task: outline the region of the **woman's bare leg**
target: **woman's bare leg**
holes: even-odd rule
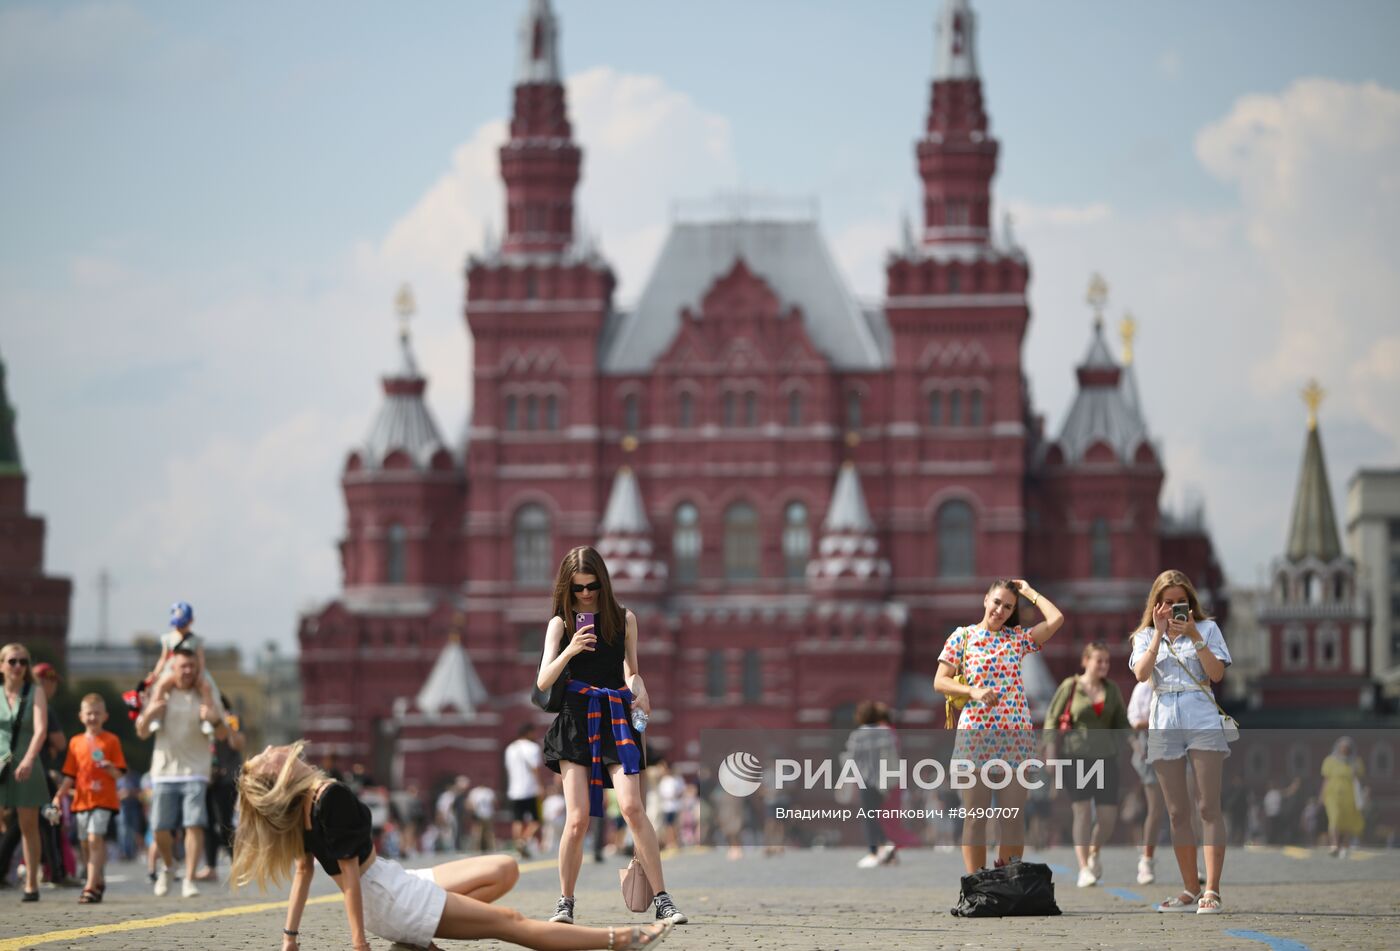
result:
[[[449,893],[435,937],[463,940],[490,938],[499,939],[539,951],[587,951],[591,949],[606,949],[609,945],[609,929],[538,921],[527,918],[517,910],[494,906],[459,894]],[[615,947],[625,947],[631,933],[632,925],[620,925],[615,928]],[[658,933],[661,929],[659,925],[647,925],[646,933]]]
[[[1010,784],[996,792],[996,805],[1006,810],[998,820],[999,835],[998,850],[998,859],[1005,865],[1013,859],[1020,859],[1024,853],[1025,833],[1025,806],[1029,790],[1014,780]]]
[[[1154,857],[1161,819],[1165,808],[1162,791],[1158,783],[1144,784],[1144,788],[1147,805],[1143,828],[1143,855],[1150,859]]]
[[[633,837],[636,856],[656,892],[665,891],[658,839],[654,828],[646,813],[641,791],[640,775],[626,775],[620,763],[608,766],[620,811]]]
[[[1080,870],[1088,867],[1091,853],[1090,846],[1093,839],[1093,812],[1091,800],[1072,801],[1072,835],[1073,845]]]
[[[432,869],[434,882],[446,891],[489,903],[496,901],[511,890],[519,879],[519,869],[514,859],[506,855],[488,855],[468,858],[438,865]]]
[[[1185,892],[1194,895],[1198,894],[1200,887],[1197,875],[1197,849],[1192,820],[1193,807],[1186,779],[1186,758],[1160,760],[1153,764],[1162,790],[1170,827],[1174,849]]]
[[[975,818],[968,817],[963,819],[962,842],[962,853],[967,874],[972,874],[986,866],[987,852],[987,830],[989,821],[985,818]],[[962,804],[969,812],[976,809],[986,809],[991,803],[991,791],[977,784],[963,791]]]
[[[1224,863],[1227,839],[1226,827],[1221,808],[1221,787],[1224,753],[1219,751],[1193,750],[1189,751],[1196,780],[1197,804],[1202,823],[1202,838],[1206,877],[1206,888],[1218,892]]]
[[[25,884],[24,891],[29,892],[36,892],[39,887],[41,859],[41,849],[39,825],[39,809],[35,807],[18,807],[16,811],[21,834],[22,853],[26,867]]]
[[[566,807],[566,816],[559,846],[559,872],[561,896],[573,897],[582,862],[584,845],[589,825],[589,769],[579,764],[567,762],[560,762]]]

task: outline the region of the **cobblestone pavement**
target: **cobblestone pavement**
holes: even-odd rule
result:
[[[1129,949],[1193,948],[1226,951],[1272,947],[1279,951],[1400,948],[1400,852],[1364,852],[1343,860],[1300,849],[1235,849],[1228,855],[1223,889],[1226,915],[1154,914],[1149,905],[1174,891],[1165,877],[1149,887],[1135,884],[1135,855],[1127,849],[1106,852],[1104,884],[1086,889],[1075,888],[1070,850],[1060,849],[1031,857],[1056,866],[1057,899],[1065,914],[1051,918],[963,920],[947,913],[956,900],[960,860],[954,852],[906,851],[898,866],[858,871],[856,850],[796,851],[768,858],[752,848],[732,863],[719,851],[693,851],[667,857],[667,884],[693,922],[676,930],[666,949],[761,949],[765,951],[835,951],[938,948]],[[80,907],[76,890],[45,890],[38,905],[20,905],[17,890],[0,891],[0,951],[27,949],[278,949],[282,916],[278,896],[232,895],[223,884],[205,885],[196,899],[154,898],[141,868],[117,863],[104,904]],[[586,862],[577,892],[580,923],[605,925],[647,920],[626,912],[617,893],[616,858],[600,864]],[[304,951],[347,947],[344,911],[332,881],[319,875],[302,927]],[[558,886],[552,861],[524,862],[520,883],[504,903],[540,919],[551,913]],[[506,948],[497,942],[442,942],[443,948]],[[387,951],[388,942],[374,941],[375,951]],[[1172,856],[1160,854],[1159,873]]]

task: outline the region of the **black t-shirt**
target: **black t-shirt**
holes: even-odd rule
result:
[[[370,809],[360,802],[349,788],[338,782],[332,782],[312,805],[311,828],[304,831],[304,849],[317,859],[328,875],[340,874],[339,860],[353,858],[361,863],[370,856],[373,846]]]
[[[623,629],[615,632],[615,640],[611,645],[605,640],[597,626],[593,633],[598,634],[594,651],[582,651],[574,656],[569,663],[567,675],[573,679],[594,686],[617,690],[624,687],[625,625]]]

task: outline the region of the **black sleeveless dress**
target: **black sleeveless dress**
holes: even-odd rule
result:
[[[543,743],[544,764],[555,773],[561,772],[560,762],[572,762],[588,767],[593,762],[588,740],[587,697],[565,690],[563,708],[549,728]],[[617,632],[615,644],[609,644],[599,635],[594,651],[583,651],[573,657],[562,676],[565,680],[572,679],[594,686],[617,690],[624,689],[625,630]],[[606,765],[621,763],[611,731],[605,728],[601,733],[601,758],[605,767],[603,779],[606,787],[612,785]],[[627,715],[630,729],[631,705],[627,704]]]

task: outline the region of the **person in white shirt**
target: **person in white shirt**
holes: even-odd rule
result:
[[[136,734],[143,739],[151,737],[151,721],[160,720],[150,772],[154,791],[150,820],[163,864],[154,887],[155,896],[164,896],[169,890],[171,868],[174,864],[173,834],[176,829],[185,829],[186,874],[181,896],[187,898],[200,894],[195,884],[196,867],[203,852],[203,837],[207,822],[206,792],[211,772],[210,738],[202,729],[204,723],[213,724],[223,735],[224,712],[215,699],[213,708],[203,701],[197,685],[198,671],[194,656],[176,652],[171,661],[175,683],[165,698],[146,705],[136,722]]]
[[[494,826],[497,801],[497,795],[494,789],[483,785],[473,789],[468,793],[467,802],[477,825],[477,849],[483,852],[492,852],[496,850],[495,830]]]
[[[1153,686],[1150,679],[1135,685],[1128,706],[1128,720],[1134,731],[1132,743],[1133,749],[1131,762],[1142,783],[1145,805],[1141,852],[1137,873],[1137,883],[1152,884],[1155,880],[1155,849],[1165,807],[1160,785],[1157,780],[1155,769],[1146,762],[1147,741]]]
[[[512,817],[512,837],[521,856],[527,859],[531,857],[531,846],[540,831],[539,799],[541,790],[538,771],[543,765],[543,749],[533,738],[535,726],[527,722],[519,729],[516,740],[506,747],[504,757],[507,779],[507,797]]]
[[[678,834],[679,828],[678,824],[681,802],[685,788],[684,782],[672,772],[668,763],[663,760],[660,764],[660,777],[657,783],[657,792],[660,799],[660,808],[662,820],[662,840],[667,848],[677,848],[679,844]]]

